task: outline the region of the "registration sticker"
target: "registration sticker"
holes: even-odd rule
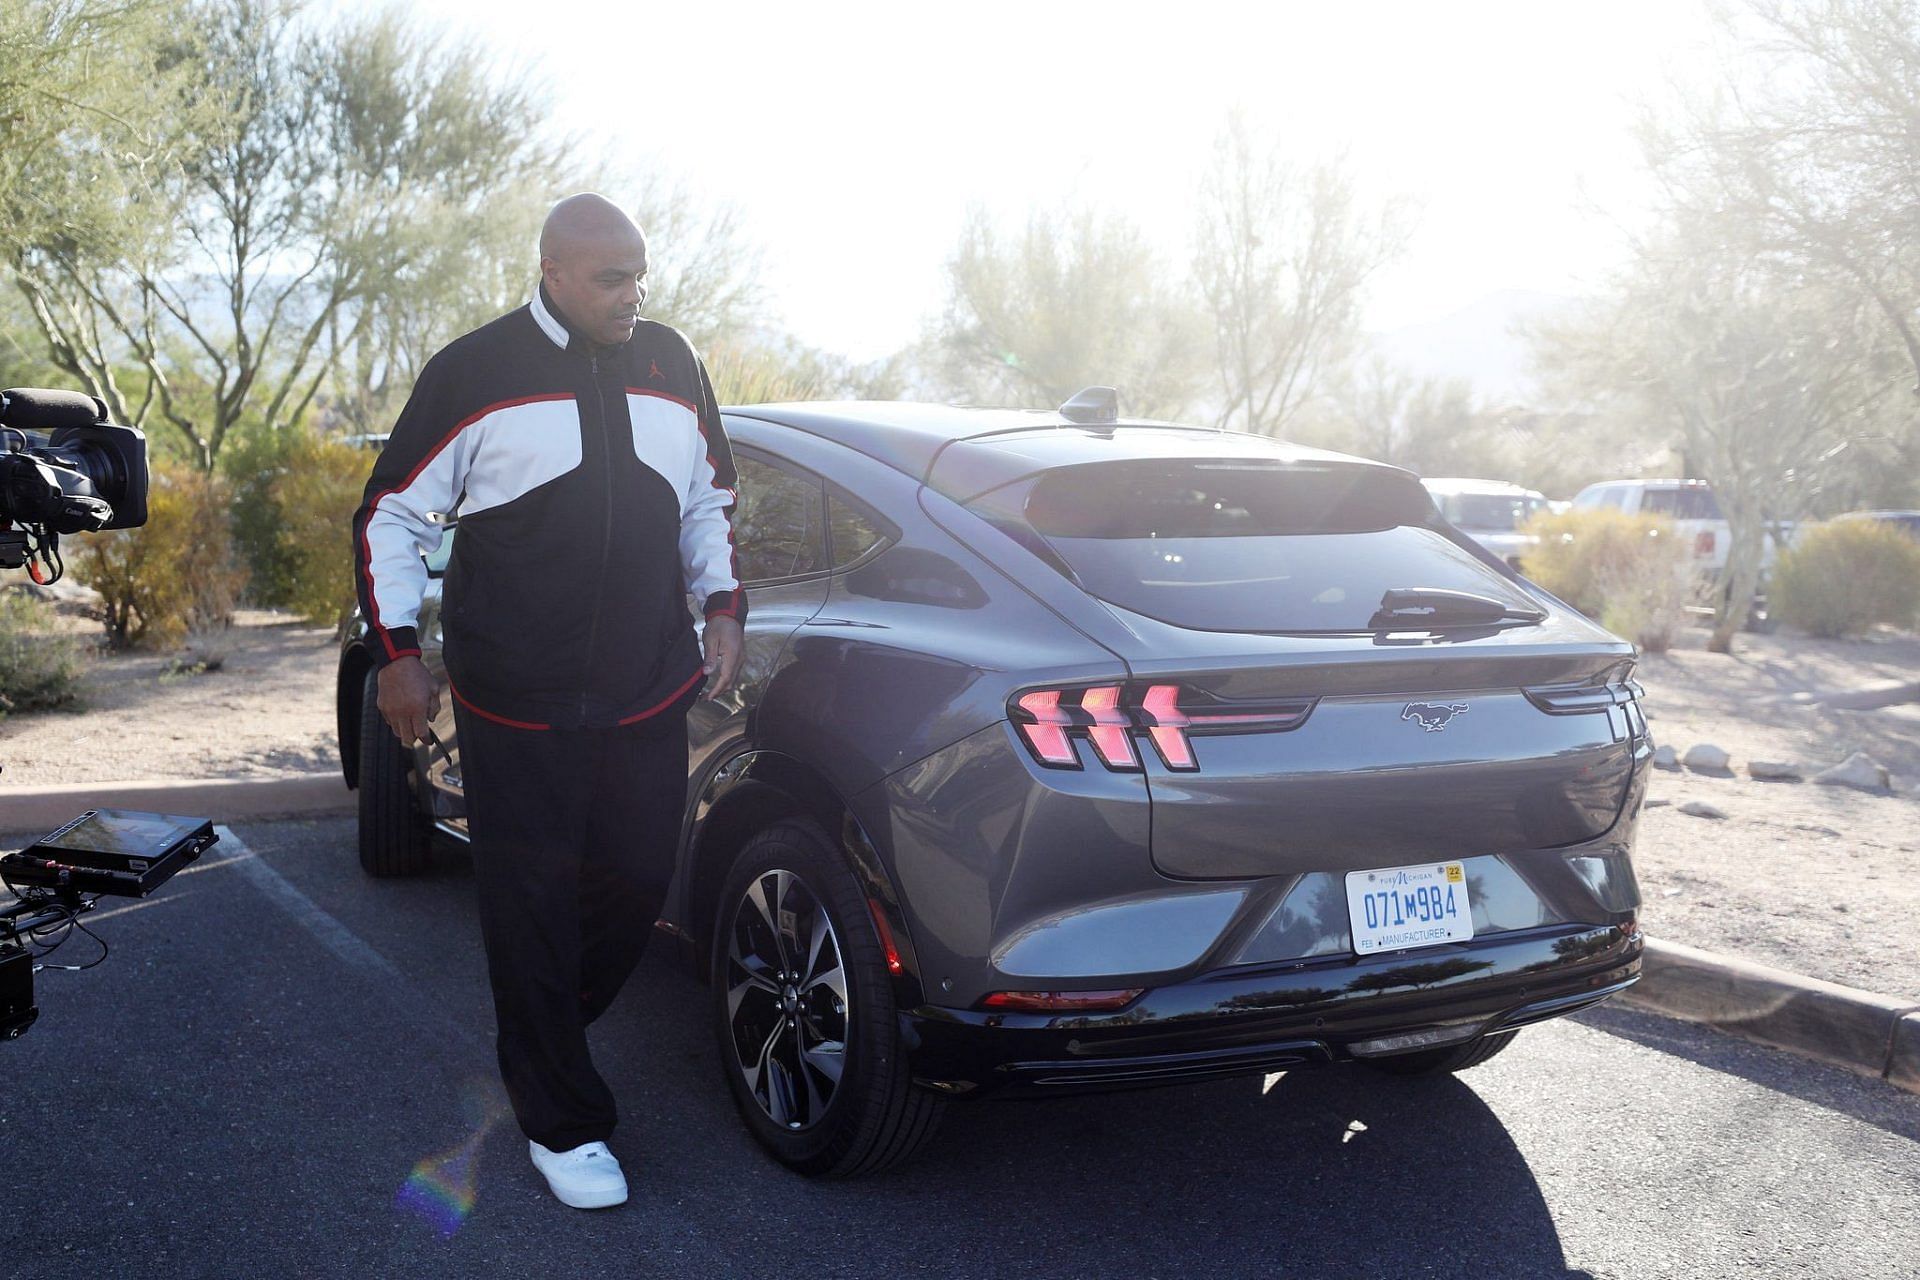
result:
[[[1473,937],[1472,915],[1463,864],[1457,861],[1346,873],[1345,881],[1354,951],[1361,955],[1468,940]]]

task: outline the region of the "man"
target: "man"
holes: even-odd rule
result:
[[[734,467],[705,367],[681,333],[638,316],[646,295],[647,245],[639,227],[602,196],[581,193],[554,206],[540,235],[541,281],[530,303],[456,340],[426,364],[374,469],[353,526],[359,597],[377,667],[379,712],[403,743],[424,742],[439,707],[437,685],[420,660],[416,626],[427,575],[420,556],[444,536],[428,512],[455,512],[459,522],[443,585],[441,622],[504,1081],[534,1163],[562,1202],[583,1209],[623,1203],[627,1184],[605,1141],[616,1123],[615,1100],[591,1063],[585,1032],[616,996],[651,936],[675,857],[687,779],[686,709],[710,678],[709,697],[726,691],[738,671],[746,606],[731,548]],[[695,640],[685,592],[692,591],[705,616],[704,656]]]

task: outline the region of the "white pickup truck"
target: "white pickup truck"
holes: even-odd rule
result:
[[[1729,547],[1729,527],[1707,482],[1698,480],[1659,479],[1653,480],[1614,480],[1587,485],[1572,499],[1574,510],[1609,508],[1631,515],[1660,515],[1673,522],[1691,553],[1693,570],[1702,575],[1716,575],[1726,564]],[[1763,568],[1771,565],[1778,549],[1771,532],[1764,543]]]
[[[1670,519],[1691,555],[1690,570],[1702,593],[1689,611],[1711,613],[1706,603],[1709,584],[1717,582],[1726,564],[1730,546],[1729,527],[1707,482],[1696,480],[1660,479],[1656,480],[1620,480],[1595,483],[1580,490],[1571,503],[1574,510],[1615,509],[1630,515],[1659,515]],[[1764,541],[1760,583],[1746,623],[1749,630],[1769,631],[1773,624],[1767,600],[1767,578],[1780,546],[1770,530]],[[1782,534],[1791,539],[1793,524],[1780,525]]]

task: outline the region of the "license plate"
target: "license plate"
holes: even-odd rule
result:
[[[1463,864],[1456,861],[1346,873],[1345,881],[1354,951],[1361,955],[1472,939],[1473,935],[1471,910]]]

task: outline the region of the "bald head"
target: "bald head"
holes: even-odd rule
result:
[[[631,337],[645,298],[648,257],[644,233],[622,209],[602,196],[589,192],[568,196],[553,207],[543,225],[539,243],[542,277],[552,301],[575,330],[604,345],[623,343]]]
[[[641,230],[625,212],[605,197],[593,192],[584,192],[566,197],[554,205],[544,222],[539,241],[541,258],[561,258],[593,242],[610,240],[637,243],[644,249],[645,239]]]

